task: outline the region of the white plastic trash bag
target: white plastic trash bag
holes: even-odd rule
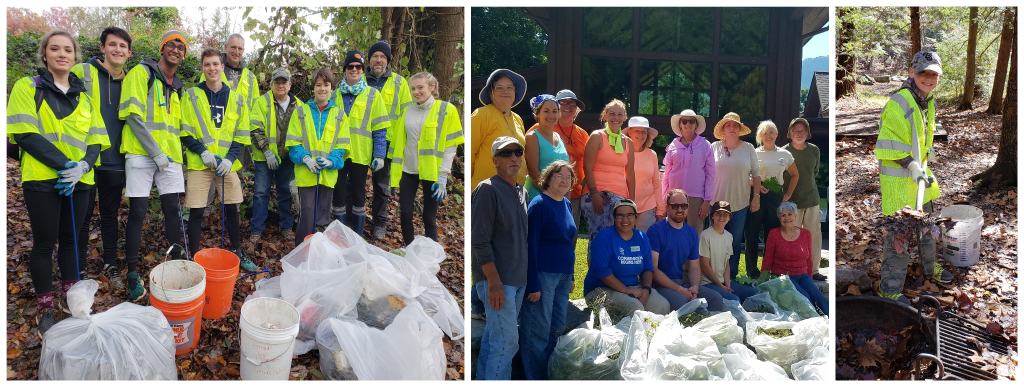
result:
[[[795,380],[833,380],[834,376],[832,369],[829,365],[829,349],[824,346],[820,346],[813,349],[810,355],[805,359],[795,363],[792,366],[792,373]]]
[[[645,379],[654,380],[731,380],[728,370],[715,342],[710,336],[693,328],[683,328],[676,318],[663,320],[654,332],[649,348],[645,374]],[[668,315],[674,317],[675,312]]]
[[[758,285],[758,289],[763,292],[768,292],[771,298],[781,309],[799,314],[800,319],[814,318],[819,316],[813,304],[801,293],[797,290],[795,285],[789,276],[783,275],[779,277]]]
[[[621,379],[618,360],[621,355],[621,341],[625,334],[613,327],[604,330],[590,329],[575,329],[563,336],[559,337],[548,363],[548,379],[553,380],[616,380]],[[608,332],[618,330],[618,334]]]
[[[277,276],[258,280],[254,285],[254,291],[244,299],[246,302],[252,299],[265,297],[272,298],[281,299],[281,276]]]
[[[660,325],[667,321],[673,321],[678,325],[677,314],[675,310],[666,315],[660,315],[642,310],[634,311],[629,329],[623,342],[620,373],[624,380],[644,380],[648,358],[648,349],[651,341]]]
[[[162,312],[152,306],[142,306],[126,302],[118,305],[102,313],[90,314],[98,284],[93,280],[78,281],[68,292],[67,297],[72,317],[57,323],[44,334],[38,376],[40,380],[176,380],[174,334]]]
[[[413,302],[402,310],[388,327],[383,330],[370,327],[359,321],[330,319],[321,324],[317,333],[317,343],[319,348],[321,372],[330,379],[387,380],[443,380],[446,370],[446,360],[441,340],[442,332],[426,314],[418,303]]]
[[[723,357],[730,374],[733,380],[770,381],[778,381],[789,380],[787,373],[782,367],[770,362],[759,360],[754,352],[741,343],[734,343],[724,347],[723,352]]]
[[[717,345],[723,347],[735,343],[742,343],[744,339],[744,331],[738,325],[737,319],[730,313],[719,313],[708,317],[695,324],[692,328],[701,333],[711,337]]]
[[[286,269],[281,278],[282,299],[295,306],[300,315],[300,329],[298,337],[303,340],[315,339],[318,326],[323,321],[330,318],[356,318],[356,305],[359,299],[366,272],[366,264],[356,264],[338,269],[328,270],[318,270]]]
[[[759,359],[770,361],[780,366],[788,372],[793,364],[807,357],[813,349],[820,346],[823,339],[829,335],[828,324],[826,319],[819,317],[796,322],[776,321],[765,320],[753,322],[748,322],[746,329],[747,343],[756,348]],[[768,329],[792,329],[792,335],[786,337],[776,338],[764,333],[759,333],[757,328]]]
[[[769,314],[782,315],[783,313],[782,309],[772,300],[770,294],[766,292],[761,292],[761,293],[751,296],[744,300],[742,305],[743,309],[750,313],[764,313]]]
[[[742,305],[736,300],[723,299],[723,311],[727,311],[731,313],[737,321],[740,326],[745,326],[746,322],[753,320],[748,311],[744,309]]]

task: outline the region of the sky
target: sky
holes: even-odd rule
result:
[[[830,40],[829,38],[831,30],[814,36],[803,48],[803,59],[812,58],[822,56],[828,56],[830,52]],[[830,27],[831,22],[827,22],[824,27]]]

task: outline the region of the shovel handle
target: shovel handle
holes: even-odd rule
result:
[[[917,184],[917,188],[916,205],[915,209],[919,211],[923,209],[925,189],[926,189],[926,179],[918,179]]]

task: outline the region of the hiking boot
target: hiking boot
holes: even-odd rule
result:
[[[386,226],[384,225],[375,225],[371,234],[372,238],[375,239],[382,239],[385,237],[386,231]]]
[[[238,256],[240,263],[240,268],[248,272],[255,272],[259,270],[258,266],[246,257],[244,256],[244,252],[240,249],[232,252]]]
[[[248,239],[250,243],[255,244],[259,242],[261,234],[259,233],[254,233],[250,235],[249,239]]]
[[[56,324],[55,317],[55,310],[50,308],[42,309],[37,312],[35,319],[37,326],[38,332],[38,336],[42,339],[46,331],[47,331]]]
[[[116,265],[106,265],[101,274],[101,276],[106,278],[101,278],[108,282],[108,284],[112,291],[119,291],[124,290],[125,286],[124,282],[119,276],[119,272],[117,269]]]
[[[127,285],[129,293],[129,299],[134,302],[140,301],[146,294],[146,289],[144,288],[143,281],[135,271],[127,273]]]
[[[936,261],[933,265],[933,271],[931,275],[935,280],[941,283],[951,283],[954,279],[953,274],[943,269],[941,265]]]
[[[287,229],[289,230],[282,230],[281,233],[283,237],[286,241],[293,241],[295,238],[295,234],[293,230]]]
[[[910,301],[901,293],[888,293],[880,289],[879,288],[878,293],[879,297],[886,298],[906,305],[911,306]]]

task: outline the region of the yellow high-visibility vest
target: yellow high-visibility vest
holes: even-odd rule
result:
[[[875,148],[875,155],[879,162],[879,175],[883,214],[889,216],[906,206],[916,206],[917,184],[910,175],[909,169],[904,168],[894,161],[910,156],[922,166],[928,176],[934,176],[928,167],[925,158],[927,150],[932,144],[935,125],[935,111],[934,100],[930,101],[926,109],[922,111],[909,90],[903,89],[893,95],[886,104],[880,117],[879,126],[880,130]],[[937,181],[926,188],[924,198],[924,204],[941,196]]]
[[[217,128],[211,116],[210,105],[204,90],[194,87],[187,90],[183,103],[181,129],[182,136],[192,137],[202,142],[208,151],[225,158],[233,141],[246,145],[250,144],[249,126],[247,120],[249,113],[242,95],[231,89],[220,128]],[[204,163],[200,155],[186,148],[187,168],[191,170],[205,170],[210,169]],[[236,158],[232,165],[231,171],[238,171],[241,167],[241,163]]]
[[[260,128],[264,130],[265,137],[267,138],[270,150],[281,159],[287,158],[287,154],[280,153],[277,144],[278,136],[282,136],[287,134],[288,128],[284,128],[284,133],[278,131],[277,124],[277,119],[274,105],[278,104],[275,100],[272,92],[268,92],[261,97],[253,104],[250,112],[249,121],[252,129]],[[266,161],[266,157],[262,152],[253,151],[253,161]],[[295,108],[297,109],[301,108],[301,104]]]
[[[259,94],[259,90],[258,81],[252,72],[247,68],[243,68],[240,76],[236,82],[232,83],[227,78],[225,72],[221,71],[221,81],[225,84],[230,86],[233,92],[238,92],[243,98],[248,108],[252,109],[252,105],[257,101]],[[202,74],[199,83],[205,82],[205,74]]]
[[[328,116],[325,122],[322,135],[318,139],[312,115],[313,106],[305,105],[296,107],[291,117],[286,138],[286,147],[301,145],[309,152],[312,158],[322,157],[326,159],[333,150],[342,149],[348,150],[350,143],[345,122],[343,108],[339,106],[333,107],[327,112]],[[317,175],[309,171],[305,164],[297,162],[294,166],[295,178],[297,187],[312,187],[317,185],[318,179]],[[319,184],[334,189],[338,176],[338,170],[321,169],[319,179]]]
[[[89,145],[101,145],[101,150],[109,148],[110,144],[103,119],[99,111],[95,111],[88,93],[80,93],[78,107],[63,119],[58,119],[44,99],[37,113],[35,97],[37,84],[30,76],[19,80],[13,87],[7,110],[7,135],[10,142],[15,143],[14,134],[34,133],[43,136],[72,161],[80,161],[85,155]],[[55,179],[59,177],[58,171],[47,166],[27,152],[21,151],[20,164],[23,182]],[[90,185],[94,184],[95,167],[83,176],[79,182]]]
[[[386,81],[384,85],[379,92],[379,95],[388,110],[389,117],[392,122],[392,128],[395,124],[394,121],[398,120],[407,107],[413,103],[409,85],[407,80],[392,70],[392,75]]]
[[[429,111],[421,129],[418,144],[417,170],[420,180],[437,181],[443,158],[445,149],[464,143],[463,132],[456,107],[448,102],[435,100]],[[389,130],[389,140],[391,144],[388,151],[388,157],[392,159],[392,164],[390,174],[390,185],[398,188],[401,177],[407,138],[405,127],[405,114],[402,114],[394,127]]]
[[[346,119],[351,142],[346,158],[360,165],[369,165],[373,157],[373,150],[372,131],[387,130],[391,125],[391,120],[386,107],[375,88],[367,86],[365,90],[356,97]],[[339,89],[333,96],[336,105],[344,112],[344,102]]]
[[[119,119],[126,120],[130,114],[137,114],[142,118],[147,130],[151,133],[160,150],[177,163],[183,163],[183,155],[180,140],[180,96],[178,92],[171,92],[169,99],[164,92],[166,85],[158,79],[154,79],[151,87],[149,86],[150,70],[146,65],[140,64],[131,69],[122,84],[122,91],[119,108]],[[122,134],[121,153],[128,153],[149,156],[130,128],[130,122],[126,122]]]

